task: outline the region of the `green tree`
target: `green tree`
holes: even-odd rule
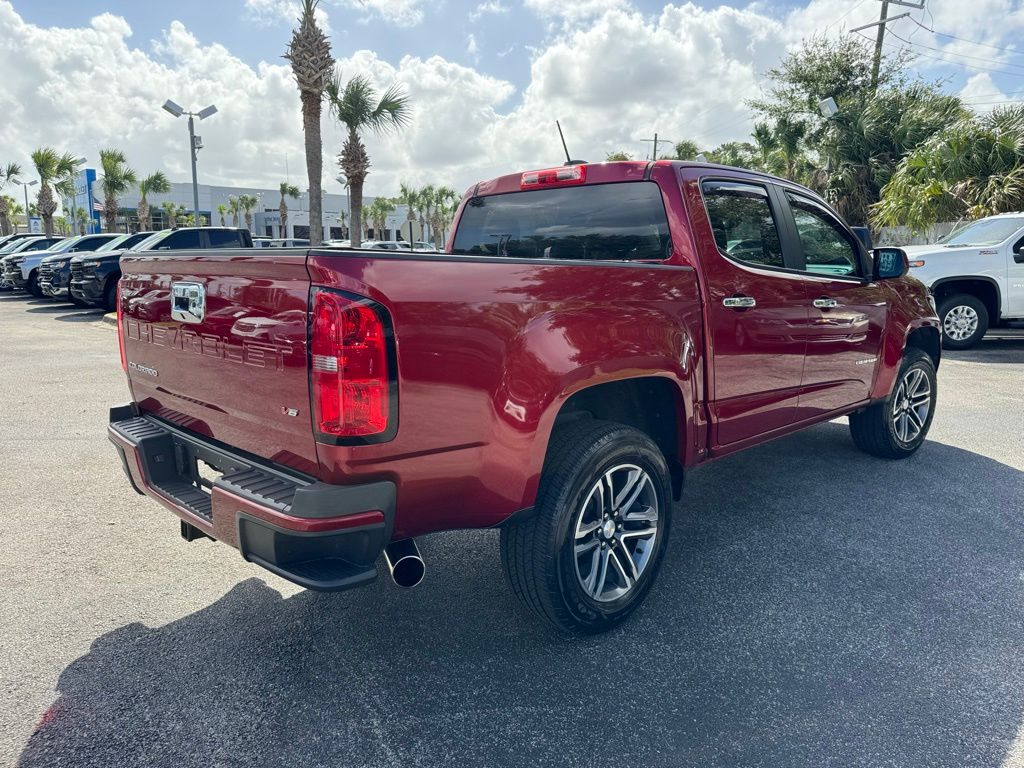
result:
[[[460,200],[460,196],[453,188],[446,186],[440,186],[435,189],[431,203],[430,214],[430,225],[433,243],[436,247],[441,248],[445,243],[446,230],[452,221],[457,206]]]
[[[164,201],[160,206],[164,213],[164,217],[168,228],[173,228],[177,227],[178,204],[170,201]]]
[[[16,185],[21,183],[22,168],[16,163],[9,163],[4,166],[0,166],[0,193],[7,185]],[[0,194],[0,235],[7,235],[12,233],[12,225],[10,215],[10,203],[7,201],[12,201],[12,198]]]
[[[714,149],[703,153],[709,162],[741,168],[754,169],[758,168],[757,157],[758,153],[754,145],[748,142],[734,142],[725,143]]]
[[[281,199],[279,206],[280,224],[281,237],[287,237],[287,226],[289,210],[286,201],[286,197],[290,197],[294,199],[299,199],[300,195],[300,191],[298,187],[287,182],[281,182],[279,188]]]
[[[142,179],[139,183],[140,200],[137,207],[137,213],[140,230],[145,231],[151,229],[151,209],[146,195],[153,194],[165,194],[170,192],[171,186],[165,174],[161,171],[157,171]]]
[[[393,199],[385,197],[376,197],[367,208],[366,213],[368,220],[372,222],[376,239],[382,239],[386,224],[387,217],[395,211],[396,205]]]
[[[240,194],[237,199],[238,207],[244,218],[245,228],[251,232],[252,228],[252,211],[258,204],[259,200],[255,195],[245,194]]]
[[[906,225],[919,232],[938,222],[980,218],[992,214],[1024,210],[1024,106],[1012,106],[996,110],[982,117],[966,116],[941,132],[935,134],[907,155],[882,191],[882,200],[872,209],[872,221],[877,226]]]
[[[416,222],[416,212],[420,206],[421,190],[401,182],[399,194],[394,201],[399,205],[404,205],[407,209],[406,222]]]
[[[7,196],[0,196],[0,201],[6,204],[7,213],[13,233],[19,232],[19,217],[24,216],[24,207],[17,202],[13,197]]]
[[[235,196],[229,196],[227,207],[232,216],[232,226],[239,227],[240,223],[239,215],[241,210],[239,198]]]
[[[606,161],[610,162],[619,161],[628,161],[633,159],[633,155],[622,150],[618,150],[606,154]]]
[[[362,76],[355,76],[343,87],[338,75],[327,85],[326,91],[331,113],[342,125],[346,133],[346,138],[339,157],[339,165],[350,185],[352,217],[355,222],[363,222],[362,205],[363,185],[369,172],[370,160],[359,134],[368,130],[379,135],[405,127],[410,122],[410,102],[403,89],[397,84],[390,86],[379,99],[369,80]],[[359,247],[362,233],[357,231],[353,233],[352,246]]]
[[[290,63],[300,96],[302,113],[308,184],[310,195],[310,244],[315,247],[322,243],[322,152],[321,115],[324,92],[334,68],[334,61],[328,39],[317,22],[316,11],[319,0],[303,0],[302,12],[289,44],[285,57]]]
[[[118,197],[137,183],[137,177],[135,171],[128,166],[124,153],[116,149],[104,149],[99,152],[102,174],[101,187],[104,193],[104,216],[108,232],[114,232],[116,227],[116,221],[119,208]]]
[[[696,142],[686,139],[676,143],[674,147],[675,159],[685,161],[690,161],[695,160],[700,151],[699,147]]]
[[[53,192],[65,197],[72,197],[74,190],[74,177],[78,170],[76,159],[69,153],[60,154],[52,148],[44,147],[36,150],[32,153],[31,158],[40,182],[40,189],[37,196],[36,208],[42,220],[45,233],[49,238],[54,234],[53,217],[58,207]]]
[[[219,204],[217,207],[217,212],[220,218],[220,226],[226,226],[226,217],[229,211],[228,205],[223,204]]]

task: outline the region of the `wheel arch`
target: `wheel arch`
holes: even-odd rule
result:
[[[941,305],[944,300],[958,293],[965,293],[974,296],[983,302],[989,315],[990,323],[994,324],[1000,319],[1002,298],[1000,288],[996,280],[989,276],[973,276],[949,277],[935,281],[931,287],[937,305]]]
[[[677,501],[681,494],[686,453],[687,415],[685,400],[679,386],[672,378],[666,376],[646,375],[590,384],[580,388],[562,401],[552,424],[552,432],[565,424],[588,418],[620,423],[637,429],[650,437],[663,453],[670,469],[673,495]],[[545,453],[544,465],[549,463],[550,438]]]

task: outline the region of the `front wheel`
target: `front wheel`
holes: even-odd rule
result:
[[[119,277],[117,276],[109,278],[105,286],[103,298],[103,308],[108,312],[114,312],[117,308],[117,289]]]
[[[893,392],[887,400],[850,415],[849,421],[852,437],[858,448],[879,458],[900,459],[908,457],[917,451],[924,442],[934,415],[937,389],[937,382],[934,362],[926,353],[917,349],[907,349]]]
[[[26,290],[33,296],[41,299],[45,297],[38,283],[38,275],[34,270],[29,277],[26,286]]]
[[[983,338],[988,329],[990,321],[988,311],[984,303],[975,296],[968,294],[958,294],[945,299],[939,308],[939,315],[941,322],[945,348],[953,350],[963,350],[973,347]]]
[[[586,419],[558,429],[550,445],[533,516],[501,528],[501,550],[504,569],[514,592],[527,607],[563,631],[590,634],[608,631],[622,622],[641,604],[656,577],[666,546],[670,526],[671,502],[669,470],[661,451],[646,434],[625,425]]]

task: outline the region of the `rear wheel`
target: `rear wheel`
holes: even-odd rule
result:
[[[865,452],[881,458],[900,459],[908,457],[918,450],[926,438],[935,410],[937,383],[934,363],[928,355],[920,350],[911,348],[906,351],[893,392],[887,400],[850,415],[849,422],[852,436],[856,445]]]
[[[987,308],[979,298],[970,294],[957,294],[944,300],[939,308],[939,316],[942,323],[944,347],[953,350],[963,350],[974,346],[983,338],[988,329],[990,320]]]
[[[552,439],[533,517],[503,527],[501,534],[502,562],[514,592],[527,607],[563,631],[590,634],[606,631],[620,624],[641,604],[654,581],[665,550],[670,527],[671,501],[668,466],[659,449],[647,435],[628,426],[588,419],[559,429]]]

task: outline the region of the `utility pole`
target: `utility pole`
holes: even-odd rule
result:
[[[876,40],[872,67],[871,86],[872,91],[876,90],[878,83],[885,31],[885,25],[888,19],[888,0],[881,0],[881,11]]]
[[[642,142],[653,142],[653,147],[652,152],[651,159],[655,161],[658,159],[657,152],[659,141],[663,143],[667,141],[671,143],[671,140],[663,139],[665,138],[660,139],[657,132],[655,131],[653,139],[643,139]]]

